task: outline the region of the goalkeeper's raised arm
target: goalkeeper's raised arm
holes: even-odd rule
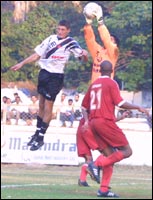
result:
[[[93,62],[92,73],[91,82],[92,82],[98,78],[101,74],[100,73],[100,63],[104,60],[108,60],[112,63],[113,67],[113,71],[111,75],[112,78],[114,78],[114,72],[115,66],[119,56],[119,41],[116,35],[110,33],[104,22],[103,11],[101,6],[99,5],[95,3],[93,4],[96,4],[91,10],[90,6],[88,6],[92,4],[92,2],[87,4],[84,8],[83,13],[85,17],[85,20],[86,24],[84,27],[84,37],[90,54],[91,54]],[[92,26],[93,20],[95,19],[97,20],[98,28],[99,35],[102,41],[103,45],[97,43]]]

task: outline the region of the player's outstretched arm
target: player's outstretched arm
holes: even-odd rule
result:
[[[136,110],[135,109],[139,111],[140,112],[145,113],[148,117],[149,115],[148,109],[147,111],[145,108],[144,108],[137,105],[126,102],[121,106],[120,105],[121,108],[133,110],[132,109]]]
[[[39,59],[41,57],[36,53],[33,54],[25,59],[19,63],[11,67],[10,69],[14,71],[18,70],[24,66],[24,65],[35,61]]]

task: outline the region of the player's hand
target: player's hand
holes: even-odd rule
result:
[[[89,129],[89,125],[87,120],[82,126],[82,132],[84,132],[88,130]]]
[[[144,113],[148,116],[149,116],[149,114],[148,110],[144,109],[146,108],[140,107],[139,106],[138,111]]]
[[[88,60],[88,51],[84,49],[82,51],[82,56],[81,54],[80,60],[83,62],[87,62]]]
[[[86,62],[88,61],[88,51],[84,49],[83,50],[83,54],[82,52],[83,57],[83,61]]]
[[[20,69],[23,65],[22,63],[19,63],[15,65],[10,68],[11,70],[15,71]]]
[[[93,20],[89,18],[85,15],[85,12],[83,12],[86,22],[86,23],[90,25],[91,23],[92,25]]]
[[[131,111],[127,110],[125,111],[124,111],[121,117],[121,119],[123,119],[129,116],[130,116],[130,112]]]
[[[101,25],[104,23],[103,18],[103,14],[102,7],[100,6],[98,6],[96,11],[93,13],[96,17],[98,24]]]

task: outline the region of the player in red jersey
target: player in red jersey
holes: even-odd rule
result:
[[[103,174],[101,180],[100,188],[97,193],[97,197],[118,197],[118,195],[114,193],[109,190],[109,185],[113,171],[113,164],[127,158],[132,155],[132,150],[126,137],[122,130],[117,126],[114,113],[115,109],[115,106],[125,109],[135,109],[139,111],[144,113],[149,116],[148,111],[142,107],[127,102],[121,97],[119,89],[117,82],[110,78],[113,68],[111,62],[106,60],[100,64],[102,77],[101,76],[91,84],[83,100],[82,105],[82,109],[84,120],[85,118],[84,128],[88,129],[89,125],[96,139],[98,146],[102,147],[104,155],[102,154],[93,162],[89,163],[88,169],[91,174],[98,182],[99,180],[99,167],[103,169]],[[110,148],[115,148],[115,151],[107,155],[107,150]],[[88,114],[87,110],[89,112],[89,116]]]
[[[92,151],[97,150],[102,153],[102,147],[99,147],[93,134],[90,128],[83,130],[83,126],[85,121],[83,117],[80,121],[77,131],[76,137],[77,149],[78,155],[79,157],[83,157],[85,159],[85,163],[81,166],[80,178],[79,176],[78,184],[79,186],[83,186],[87,187],[89,186],[86,180],[88,173],[90,176],[90,173],[88,171],[88,165],[93,159],[91,149]],[[125,111],[121,116],[116,119],[116,121],[122,120],[123,119],[129,115],[129,112],[127,111]],[[105,154],[106,156],[112,153],[115,150],[112,148],[108,148],[107,153],[107,155],[105,151]],[[99,172],[100,174],[100,169]],[[92,179],[92,176],[91,177]]]

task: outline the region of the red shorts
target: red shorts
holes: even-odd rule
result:
[[[93,134],[91,130],[90,129],[86,130],[88,131],[82,132],[82,126],[84,123],[84,119],[81,119],[78,127],[77,132],[76,139],[78,156],[80,157],[84,157],[84,155],[86,155],[91,156],[92,154],[91,155],[91,150],[95,150],[98,149],[98,146]]]
[[[103,149],[109,146],[114,147],[120,147],[125,146],[129,144],[127,139],[124,133],[123,132],[117,125],[114,121],[105,119],[103,118],[95,118],[97,119],[92,119],[90,123],[92,131],[93,132],[99,146]]]

